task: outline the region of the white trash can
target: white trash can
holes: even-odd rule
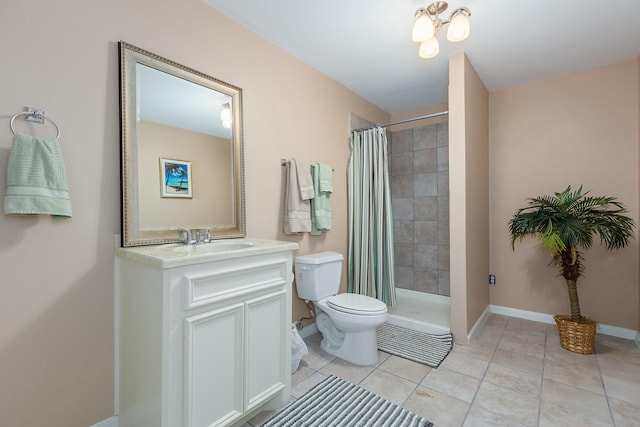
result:
[[[292,351],[291,362],[291,374],[295,373],[303,356],[309,352],[306,345],[295,326],[295,324],[292,324],[291,329],[292,336],[291,337],[291,347]]]

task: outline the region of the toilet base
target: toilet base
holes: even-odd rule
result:
[[[329,317],[325,313],[319,312],[316,321],[317,326],[323,337],[321,343],[321,347],[324,351],[341,359],[357,365],[375,365],[378,361],[378,355],[376,331],[375,326],[365,330],[353,331],[342,331],[336,328],[332,323]]]

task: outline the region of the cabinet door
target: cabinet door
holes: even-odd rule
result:
[[[286,375],[290,375],[285,366],[287,358],[286,353],[292,351],[287,344],[286,334],[291,332],[285,317],[286,312],[286,290],[281,291],[247,301],[246,306],[246,360],[245,395],[247,412],[266,401],[285,388]]]
[[[242,302],[230,306],[196,315],[185,319],[185,349],[184,414],[185,426],[190,427],[216,426],[227,425],[242,416],[244,412],[243,389],[243,338],[244,323]]]

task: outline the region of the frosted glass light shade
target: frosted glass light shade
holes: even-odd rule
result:
[[[435,29],[432,21],[426,13],[422,13],[416,20],[413,27],[412,34],[412,40],[416,42],[423,42],[433,37],[435,33]]]
[[[222,109],[221,112],[221,118],[222,122],[230,122],[231,120],[231,112],[229,104],[224,104]]]
[[[439,43],[436,37],[432,37],[430,40],[425,41],[420,44],[419,52],[419,56],[426,59],[435,57],[439,52]]]
[[[466,12],[460,11],[453,16],[447,30],[447,40],[454,42],[458,42],[464,40],[469,36],[470,32],[470,24]]]

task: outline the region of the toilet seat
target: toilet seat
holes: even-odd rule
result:
[[[374,298],[363,295],[350,293],[343,293],[326,298],[326,304],[331,308],[338,311],[351,314],[360,315],[379,315],[387,312],[387,307],[385,303]]]

